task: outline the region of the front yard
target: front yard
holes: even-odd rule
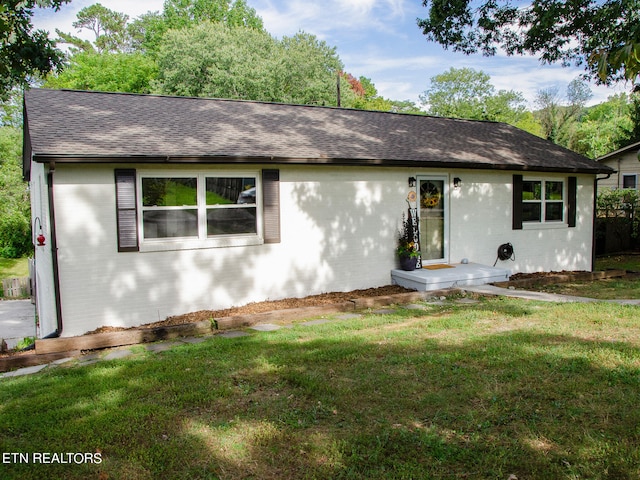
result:
[[[424,310],[398,308],[391,314],[369,313],[353,319],[333,319],[325,325],[304,325],[232,339],[214,337],[196,345],[184,345],[156,355],[142,350],[136,357],[84,366],[52,369],[33,376],[0,380],[0,447],[3,453],[2,478],[198,479],[342,478],[346,479],[411,478],[538,479],[571,479],[638,478],[640,474],[640,410],[636,407],[640,393],[640,307],[599,304],[544,304],[496,297],[471,306],[450,301],[440,304],[424,304]],[[19,455],[32,461],[36,452],[88,454],[102,463],[19,462]]]

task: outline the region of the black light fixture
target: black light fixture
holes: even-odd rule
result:
[[[453,182],[454,188],[459,188],[461,184],[462,181],[461,178],[457,177],[454,177]]]
[[[416,183],[416,178],[414,177],[409,177],[408,179],[408,183],[409,187],[415,187]]]

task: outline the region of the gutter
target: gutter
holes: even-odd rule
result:
[[[51,235],[50,243],[51,247],[55,302],[57,327],[54,332],[44,337],[43,339],[56,338],[61,336],[63,329],[63,324],[60,289],[59,267],[55,217],[54,196],[54,187],[53,183],[55,168],[55,162],[49,162],[49,171],[47,174],[47,185],[49,208],[50,235]]]
[[[101,155],[55,154],[39,153],[35,152],[32,160],[39,163],[108,164],[178,164],[182,165],[205,164],[252,164],[303,165],[318,165],[368,167],[433,168],[484,170],[517,171],[583,174],[606,174],[615,171],[609,167],[601,165],[595,167],[581,166],[574,166],[552,167],[537,165],[495,163],[483,163],[466,160],[455,161],[444,159],[423,160],[419,159],[350,158],[328,157],[312,157],[252,156],[210,155],[193,156],[181,155]]]

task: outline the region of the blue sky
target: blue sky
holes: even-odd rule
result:
[[[429,87],[430,78],[449,69],[467,67],[481,70],[490,75],[496,89],[514,90],[522,93],[532,109],[537,90],[556,87],[563,93],[568,83],[584,71],[579,68],[565,68],[559,65],[542,65],[536,58],[519,56],[509,57],[502,55],[487,58],[480,55],[469,56],[445,50],[438,45],[426,41],[416,23],[416,18],[425,16],[427,11],[420,0],[246,0],[262,18],[267,31],[279,38],[285,35],[292,35],[301,30],[315,35],[337,49],[338,54],[345,65],[345,70],[357,77],[364,76],[371,79],[382,96],[396,100],[409,100],[419,103],[418,95]],[[78,34],[71,25],[80,9],[98,2],[110,9],[126,13],[132,18],[148,11],[162,11],[163,0],[74,0],[57,12],[38,10],[34,18],[35,27],[50,31],[55,37],[55,28],[70,33]],[[588,104],[596,104],[616,93],[628,91],[629,86],[622,84],[610,88],[590,84],[594,96]]]

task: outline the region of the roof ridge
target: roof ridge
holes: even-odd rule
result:
[[[287,103],[262,100],[240,99],[209,97],[185,96],[149,93],[125,92],[116,92],[93,90],[85,90],[62,88],[32,88],[31,90],[67,92],[71,93],[112,95],[138,97],[194,100],[254,104],[306,108],[313,108],[334,110],[350,112],[362,112],[380,114],[387,114],[414,117],[420,117],[453,121],[508,125],[512,127],[517,128],[505,122],[483,119],[470,119],[432,115],[425,112],[424,114],[416,113],[361,109],[340,106],[309,104]]]

